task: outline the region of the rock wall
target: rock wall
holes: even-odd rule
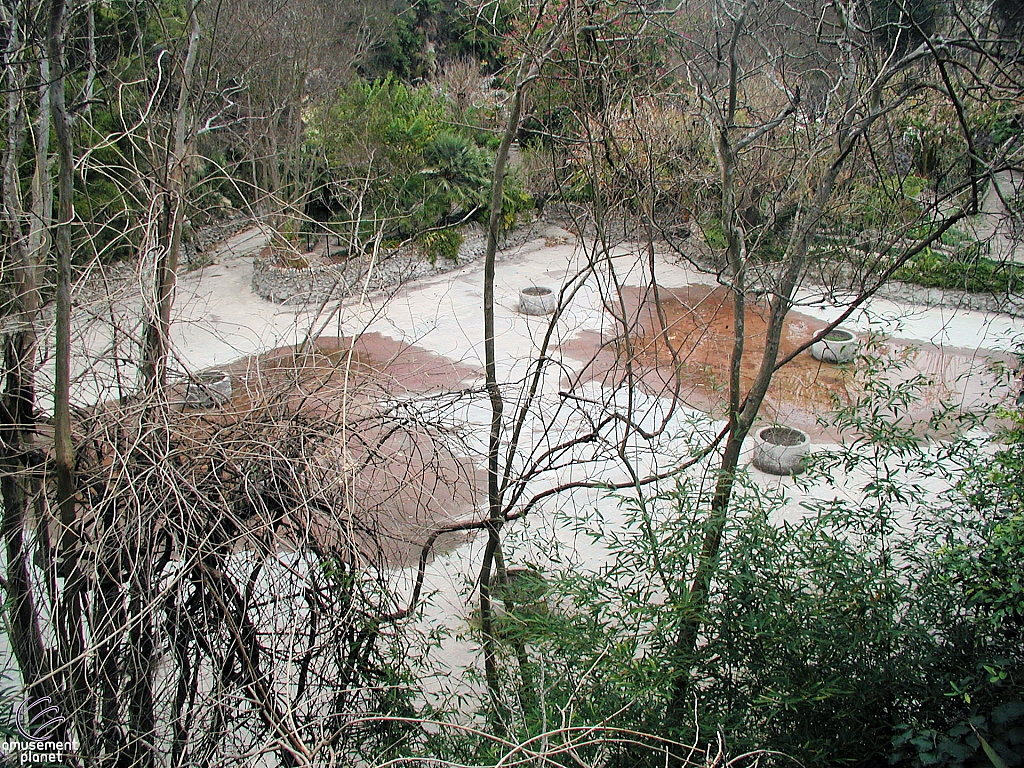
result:
[[[990,294],[928,288],[894,281],[885,285],[877,292],[877,296],[898,302],[930,307],[943,307],[992,313],[1001,313],[1016,317],[1024,317],[1024,294]]]
[[[262,298],[281,304],[293,305],[316,304],[356,294],[366,288],[372,292],[396,288],[409,281],[450,271],[477,260],[483,256],[486,249],[486,236],[481,225],[473,224],[460,228],[463,240],[456,260],[439,259],[434,264],[416,247],[411,245],[389,252],[379,254],[376,260],[362,256],[336,264],[323,255],[312,253],[302,255],[308,267],[281,266],[279,256],[268,248],[253,260],[252,290]],[[528,225],[513,230],[501,242],[501,249],[506,250],[520,246],[533,237],[535,227]]]
[[[218,243],[250,227],[255,223],[254,219],[243,214],[239,214],[219,222],[207,225],[189,233],[182,246],[183,250],[183,262],[189,269],[204,266],[209,263],[204,257],[205,252]]]
[[[998,313],[1024,318],[1024,293],[1006,293],[994,294],[930,288],[893,280],[886,283],[876,291],[875,296],[901,303],[927,307],[943,307],[990,313]],[[805,287],[812,293],[812,286],[819,286],[822,294],[835,306],[841,306],[854,298],[863,287],[863,276],[848,264],[839,261],[810,269],[805,277]],[[702,238],[695,235],[670,249],[663,244],[660,251],[675,263],[697,266],[713,278],[721,268],[712,257]],[[769,293],[772,287],[761,279],[755,270],[747,275],[747,287],[752,293],[762,295]]]

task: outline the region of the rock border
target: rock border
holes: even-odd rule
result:
[[[350,259],[342,264],[336,264],[316,253],[302,254],[309,267],[284,267],[269,247],[254,258],[251,285],[255,294],[266,300],[285,305],[309,305],[347,298],[364,290],[379,291],[398,287],[410,281],[445,273],[474,262],[484,255],[486,248],[486,236],[482,226],[472,223],[458,229],[463,238],[456,260],[438,259],[433,263],[416,245],[408,245],[387,253],[379,254],[377,260],[365,255]],[[535,227],[532,223],[515,229],[503,238],[500,247],[506,250],[523,245],[535,236]]]

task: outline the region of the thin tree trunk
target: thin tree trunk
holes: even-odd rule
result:
[[[70,684],[69,698],[79,731],[83,752],[88,752],[94,744],[90,702],[89,682],[86,670],[84,613],[86,580],[78,565],[81,552],[76,520],[75,453],[71,431],[70,400],[70,332],[72,264],[71,223],[74,217],[73,198],[73,149],[69,116],[65,101],[64,35],[66,22],[66,3],[62,0],[53,0],[47,25],[46,44],[51,72],[50,104],[53,128],[57,146],[58,183],[56,220],[53,227],[53,245],[56,255],[56,283],[54,427],[54,448],[56,471],[56,498],[59,516],[60,537],[58,546],[61,571],[66,579],[60,607],[55,620],[61,634],[61,662],[67,665]]]
[[[30,219],[29,242],[28,246],[31,260],[34,267],[33,272],[38,272],[38,265],[43,263],[49,251],[49,230],[52,224],[53,196],[53,188],[50,167],[50,68],[46,48],[42,46],[38,47],[40,83],[39,90],[39,104],[35,126],[35,167],[31,189],[31,201],[32,215]],[[38,285],[38,278],[33,274],[34,285]]]
[[[31,503],[41,495],[41,454],[35,446],[36,397],[34,375],[37,342],[36,327],[39,305],[37,252],[31,247],[32,235],[26,237],[23,226],[24,218],[18,164],[24,145],[27,117],[23,96],[27,88],[28,73],[22,31],[22,4],[17,2],[0,9],[7,35],[3,76],[7,131],[2,174],[3,212],[13,276],[12,312],[5,320],[10,323],[3,337],[4,388],[0,401],[0,497],[4,503],[0,528],[6,552],[7,625],[13,650],[24,682],[38,696],[53,694],[30,571],[30,559],[24,538]],[[41,114],[46,111],[46,103],[40,103]]]
[[[765,333],[765,347],[753,382],[745,397],[740,394],[740,367],[742,352],[742,314],[745,310],[743,299],[734,301],[736,336],[730,384],[729,434],[718,469],[715,488],[708,514],[701,551],[687,597],[687,613],[678,631],[674,651],[679,673],[673,685],[665,717],[666,725],[673,733],[683,727],[690,712],[691,679],[689,673],[695,658],[699,636],[709,604],[711,586],[716,573],[742,446],[756,419],[775,371],[786,318],[792,306],[793,296],[805,266],[810,234],[834,188],[839,166],[834,166],[823,177],[810,205],[797,215],[794,232],[786,252],[785,268],[770,304],[769,320]],[[730,252],[735,257],[733,239],[738,244],[741,236],[734,204],[732,210],[725,210],[724,221],[734,222],[727,235]],[[720,155],[725,166],[735,162],[735,155],[730,151]],[[722,200],[736,202],[727,185]],[[723,178],[734,178],[733,174],[723,174]]]
[[[166,404],[164,393],[170,344],[171,313],[182,244],[187,153],[188,149],[190,101],[201,30],[195,0],[191,4],[189,33],[164,166],[161,221],[159,227],[159,253],[154,276],[154,309],[145,327],[141,367],[142,391],[148,405],[142,429],[150,435],[159,434],[160,412]],[[128,611],[132,626],[129,636],[126,677],[129,706],[129,743],[127,749],[132,765],[144,768],[155,764],[154,735],[155,721],[153,689],[155,667],[153,661],[155,642],[153,610],[153,532],[151,524],[141,521],[128,569]],[[160,460],[162,439],[157,438],[150,450],[139,450],[138,460],[143,463]]]
[[[556,27],[551,30],[543,50],[517,82],[501,142],[496,153],[490,199],[490,211],[484,260],[483,311],[484,328],[485,382],[491,407],[487,457],[487,484],[488,516],[485,526],[488,534],[479,575],[479,603],[485,667],[485,678],[494,716],[495,733],[504,734],[505,726],[498,670],[496,641],[493,633],[492,572],[497,561],[501,562],[501,529],[505,521],[500,456],[504,402],[497,378],[495,337],[494,292],[497,244],[501,233],[502,206],[506,168],[511,147],[519,128],[525,88],[539,76],[541,68],[563,35]],[[522,667],[521,698],[532,699],[532,693],[525,691],[529,684],[529,671]],[[525,659],[525,650],[517,649],[521,667]],[[500,563],[499,571],[503,576],[504,566]]]
[[[497,380],[495,340],[494,295],[497,244],[500,233],[504,178],[508,154],[519,124],[521,114],[523,83],[516,87],[505,131],[496,155],[491,194],[491,207],[485,256],[483,318],[484,322],[485,378],[491,409],[487,462],[488,520],[486,528],[488,535],[480,571],[480,610],[486,681],[495,715],[496,732],[504,733],[495,640],[493,633],[493,612],[491,596],[491,578],[494,559],[500,548],[500,532],[503,521],[499,458],[502,434],[503,399]]]
[[[677,673],[666,709],[665,723],[670,735],[676,734],[684,725],[691,711],[689,700],[691,688],[690,671],[694,662],[698,640],[709,604],[710,588],[715,575],[743,444],[757,416],[771,380],[786,316],[803,260],[800,254],[791,254],[785,276],[772,302],[764,349],[757,376],[745,398],[742,392],[742,366],[745,344],[746,282],[747,249],[746,234],[738,210],[737,171],[739,142],[733,143],[730,133],[735,129],[740,81],[737,46],[753,2],[749,0],[733,22],[731,41],[727,51],[729,76],[726,106],[720,121],[715,127],[715,145],[722,188],[722,226],[727,242],[727,259],[733,303],[733,347],[730,361],[728,395],[728,436],[716,474],[715,487],[704,528],[701,550],[685,603],[686,613],[677,632],[674,651]]]
[[[70,333],[72,262],[70,225],[73,218],[73,159],[69,120],[65,102],[65,77],[63,57],[63,40],[65,21],[65,0],[53,0],[48,24],[47,46],[52,74],[50,94],[54,134],[57,142],[58,162],[58,196],[57,219],[53,238],[56,255],[56,328],[54,418],[57,500],[60,518],[62,558],[69,559],[77,545],[73,531],[75,524],[75,486],[73,472],[75,457],[71,434],[70,401]]]
[[[169,142],[170,145],[164,169],[165,177],[162,193],[163,205],[158,258],[154,278],[154,294],[155,304],[153,315],[146,325],[141,373],[143,391],[147,398],[158,397],[166,383],[166,375],[171,315],[176,281],[176,272],[180,256],[184,216],[184,191],[189,103],[200,34],[200,28],[195,1],[190,6],[190,31]]]

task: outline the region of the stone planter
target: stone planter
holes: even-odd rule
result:
[[[754,466],[764,472],[777,475],[788,475],[797,474],[803,471],[805,459],[809,451],[810,443],[809,436],[803,431],[788,427],[775,425],[761,428],[755,433],[753,459]]]
[[[228,402],[232,395],[232,383],[230,375],[226,371],[218,370],[211,370],[194,375],[189,380],[187,385],[185,399],[188,406],[196,408],[209,408],[218,407]]]
[[[520,290],[520,310],[522,314],[535,316],[550,315],[555,311],[558,300],[550,288],[538,286],[531,286]]]
[[[819,361],[836,364],[849,362],[855,357],[859,346],[859,341],[855,334],[848,330],[841,328],[836,328],[828,333],[825,337],[813,344],[810,349],[812,356]]]

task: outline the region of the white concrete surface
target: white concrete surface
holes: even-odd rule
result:
[[[483,262],[405,286],[392,298],[371,294],[328,307],[326,316],[278,306],[254,296],[250,289],[250,253],[266,240],[258,231],[247,231],[229,239],[217,252],[214,265],[179,278],[173,330],[175,353],[186,368],[197,370],[279,345],[296,343],[316,326],[328,335],[351,335],[367,329],[422,347],[453,361],[483,370],[482,322]],[[500,259],[496,273],[498,377],[504,383],[524,382],[532,365],[549,318],[527,317],[517,311],[520,288],[530,285],[567,286],[573,296],[557,322],[554,341],[566,341],[585,331],[608,333],[614,326],[600,299],[601,276],[575,277],[587,267],[588,253],[574,243],[547,247],[541,238]],[[580,489],[547,499],[519,529],[512,557],[518,561],[545,561],[552,539],[564,544],[565,560],[581,568],[596,568],[607,555],[599,541],[584,534],[587,529],[622,526],[623,515],[617,500],[601,490]],[[905,339],[974,350],[1009,350],[1024,328],[1006,316],[900,306],[882,300],[872,302],[844,323],[856,331],[880,330]],[[460,668],[478,663],[472,642],[463,635],[481,547],[477,540],[435,559],[428,568],[423,626],[444,626],[452,633],[440,663],[451,666],[451,681],[440,679],[429,685],[437,693],[450,683],[465,685]],[[622,447],[641,473],[669,468],[690,449],[686,441],[697,433],[712,434],[717,427],[700,414],[677,409],[662,437],[649,441],[635,437]],[[98,353],[124,356],[132,341],[94,323],[82,328],[77,371],[82,377],[75,396],[78,403],[94,401],[114,374],[114,359],[95,360]],[[855,494],[856,478],[836,477],[834,487],[800,487],[793,479],[772,477],[751,469],[757,483],[788,492],[790,502],[778,510],[780,520],[802,515],[801,501],[830,494]],[[529,483],[531,492],[579,478],[619,483],[628,477],[619,463],[601,455],[589,463],[565,465]],[[554,416],[556,432],[581,429],[579,414],[560,409],[558,389],[565,373],[579,370],[580,362],[561,357],[561,371],[546,376],[541,392],[542,412]],[[651,428],[669,410],[669,402],[635,392],[606,393],[592,386],[581,393],[620,409],[633,397],[642,423]],[[459,412],[481,449],[490,417],[483,393]],[[615,263],[622,285],[641,285],[644,259],[624,247],[615,250]],[[129,290],[113,303],[127,330],[136,333],[141,298]],[[662,263],[658,282],[669,287],[709,281],[679,266]],[[800,311],[829,322],[839,316],[842,309],[821,305],[812,290],[802,292]],[[550,446],[554,441],[537,415],[524,439],[526,448]],[[413,573],[395,574],[407,595]],[[580,526],[566,525],[566,517],[583,520],[582,510],[588,514]]]

